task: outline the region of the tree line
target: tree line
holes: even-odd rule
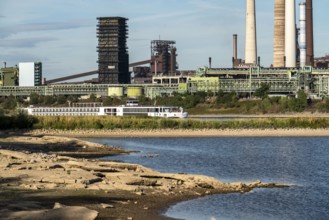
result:
[[[258,114],[275,113],[298,112],[308,111],[311,112],[329,112],[329,98],[325,98],[321,100],[312,100],[308,98],[304,91],[300,90],[296,95],[276,97],[269,96],[269,85],[263,84],[260,88],[253,93],[253,97],[246,93],[238,93],[234,92],[226,93],[220,90],[215,94],[212,92],[205,92],[187,93],[183,94],[179,93],[175,93],[170,96],[157,97],[154,99],[150,99],[144,96],[138,97],[139,105],[163,105],[180,106],[187,110],[193,114],[203,114],[214,113],[223,114],[227,113],[242,114]],[[0,97],[0,114],[15,114],[16,107],[22,107],[31,105],[36,106],[66,106],[81,102],[101,102],[105,106],[124,105],[129,98],[127,97],[99,97],[91,94],[89,98],[82,100],[77,96],[72,95],[68,96],[61,95],[55,96],[45,96],[32,93],[28,99],[24,99],[21,97],[8,96],[10,97]]]

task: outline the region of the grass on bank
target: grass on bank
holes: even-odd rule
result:
[[[126,117],[104,116],[54,116],[36,117],[27,115],[23,113],[20,113],[14,116],[8,116],[0,115],[0,129],[47,129],[70,130],[95,129],[113,130],[117,129],[128,130],[133,130],[172,129],[295,129],[320,129],[329,128],[329,118],[299,117],[301,118],[266,118],[244,119],[240,119],[224,121],[216,120],[176,119],[141,117]]]
[[[313,129],[329,128],[329,118],[264,118],[223,121],[208,121],[189,119],[175,119],[153,118],[125,117],[95,116],[97,117],[39,117],[33,127],[37,129],[47,128],[65,130],[88,129],[103,129],[107,130],[122,129],[140,130],[141,129],[221,129],[291,129],[295,128],[304,129],[308,128]]]

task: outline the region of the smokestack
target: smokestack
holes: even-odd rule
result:
[[[233,59],[236,60],[237,60],[237,34],[233,34]]]
[[[274,17],[274,43],[273,47],[274,51],[273,58],[273,67],[285,67],[284,57],[285,55],[285,0],[275,0]]]
[[[286,63],[286,67],[296,67],[296,48],[297,50],[296,43],[296,17],[295,0],[286,0],[285,3],[285,49]]]
[[[300,53],[300,67],[304,67],[306,64],[306,48],[307,50],[306,39],[306,4],[307,3],[303,2],[299,4],[300,8],[300,39],[299,43]]]
[[[306,65],[308,65],[313,66],[314,62],[314,50],[313,31],[313,7],[312,0],[306,0]]]
[[[212,59],[213,58],[209,57],[209,68],[213,67],[212,66]]]
[[[172,75],[176,75],[176,49],[175,47],[171,49],[171,73]]]
[[[248,64],[256,64],[257,62],[257,53],[256,32],[256,23],[255,4],[255,0],[246,0],[246,24],[245,53],[245,63]]]

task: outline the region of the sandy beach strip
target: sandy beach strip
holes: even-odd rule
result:
[[[191,130],[169,129],[145,130],[122,130],[118,129],[112,130],[94,130],[96,129],[88,130],[52,130],[45,129],[41,130],[33,130],[26,133],[33,135],[43,135],[66,136],[80,138],[105,137],[172,137],[316,137],[329,136],[329,129],[233,129],[211,129]]]

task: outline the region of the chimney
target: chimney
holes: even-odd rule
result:
[[[255,4],[255,0],[246,0],[246,24],[245,53],[245,63],[248,64],[256,64],[257,62],[257,53],[256,32],[256,23]]]
[[[312,0],[306,0],[306,65],[314,66],[314,49],[313,30],[313,5]]]
[[[285,49],[286,63],[286,67],[296,67],[296,49],[297,51],[296,42],[296,17],[295,0],[286,0],[285,3]]]
[[[171,67],[171,73],[172,75],[176,75],[176,50],[177,50],[175,47],[171,49],[171,60],[170,65],[171,63],[170,69]]]
[[[274,39],[273,52],[274,50],[273,59],[273,67],[285,67],[284,59],[285,53],[285,0],[275,0],[274,17]]]
[[[300,8],[300,37],[299,41],[300,55],[300,67],[304,67],[306,64],[306,53],[307,49],[306,40],[306,4],[307,3],[303,2],[299,4]]]
[[[237,34],[233,34],[233,56],[234,60],[237,60]]]

